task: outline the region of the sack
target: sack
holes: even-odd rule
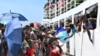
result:
[[[31,39],[29,39],[28,42],[30,48],[33,48],[34,41]]]
[[[27,41],[26,42],[25,38],[23,42],[24,48],[26,48],[30,47]]]

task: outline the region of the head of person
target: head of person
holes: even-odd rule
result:
[[[5,28],[4,24],[1,24],[0,22],[0,33],[3,34],[4,32],[4,28]]]
[[[34,27],[34,24],[32,23],[30,23],[30,27]]]
[[[82,15],[81,18],[82,21],[84,22],[82,23],[86,23],[88,20],[89,15],[88,14],[86,15]]]
[[[71,29],[75,27],[74,26],[72,23],[67,23],[66,25],[66,29],[69,34],[71,30]]]

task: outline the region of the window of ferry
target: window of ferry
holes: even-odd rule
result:
[[[64,19],[63,19],[61,20],[60,21],[60,26],[64,26]]]
[[[76,6],[77,6],[83,2],[85,0],[76,0]]]
[[[52,24],[51,22],[50,27],[53,28],[53,23]]]
[[[71,16],[66,19],[66,23],[68,23],[72,22],[72,17]]]
[[[71,2],[71,9],[74,8],[75,4],[74,0]]]
[[[97,18],[98,6],[97,4],[91,6],[87,8],[86,9],[86,14],[85,12],[86,19],[84,19],[84,28],[92,30],[96,28]]]
[[[58,22],[59,21],[55,22],[54,27],[56,30],[58,27]]]
[[[79,33],[81,31],[82,21],[82,13],[84,12],[81,11],[77,13],[74,15],[74,23],[76,26]]]
[[[83,27],[84,31],[86,31],[88,35],[89,39],[91,42],[92,43],[94,43],[94,31],[90,31],[96,29],[97,23],[97,16],[98,8],[98,4],[95,4],[87,8],[86,9],[85,14],[83,18]]]
[[[70,10],[71,4],[70,6],[70,2],[67,6],[68,7],[67,10]]]
[[[69,3],[71,0],[68,0]]]

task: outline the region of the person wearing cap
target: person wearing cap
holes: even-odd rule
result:
[[[70,24],[65,27],[67,27],[67,31],[71,32],[69,31],[73,32],[72,33],[70,36],[65,38],[64,40],[65,40],[71,37],[75,34],[77,30],[75,25],[71,23],[68,23]]]
[[[62,50],[60,46],[59,45],[58,39],[60,39],[55,37],[55,33],[56,31],[52,29],[47,32],[49,38],[48,45],[50,56],[61,56]]]

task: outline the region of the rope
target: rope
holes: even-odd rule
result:
[[[82,39],[81,48],[81,52],[80,56],[82,56],[82,52],[83,44],[83,34],[85,33],[82,33]]]
[[[94,36],[94,30],[93,31],[92,39],[93,41],[93,45],[94,43],[94,39],[95,41]]]

